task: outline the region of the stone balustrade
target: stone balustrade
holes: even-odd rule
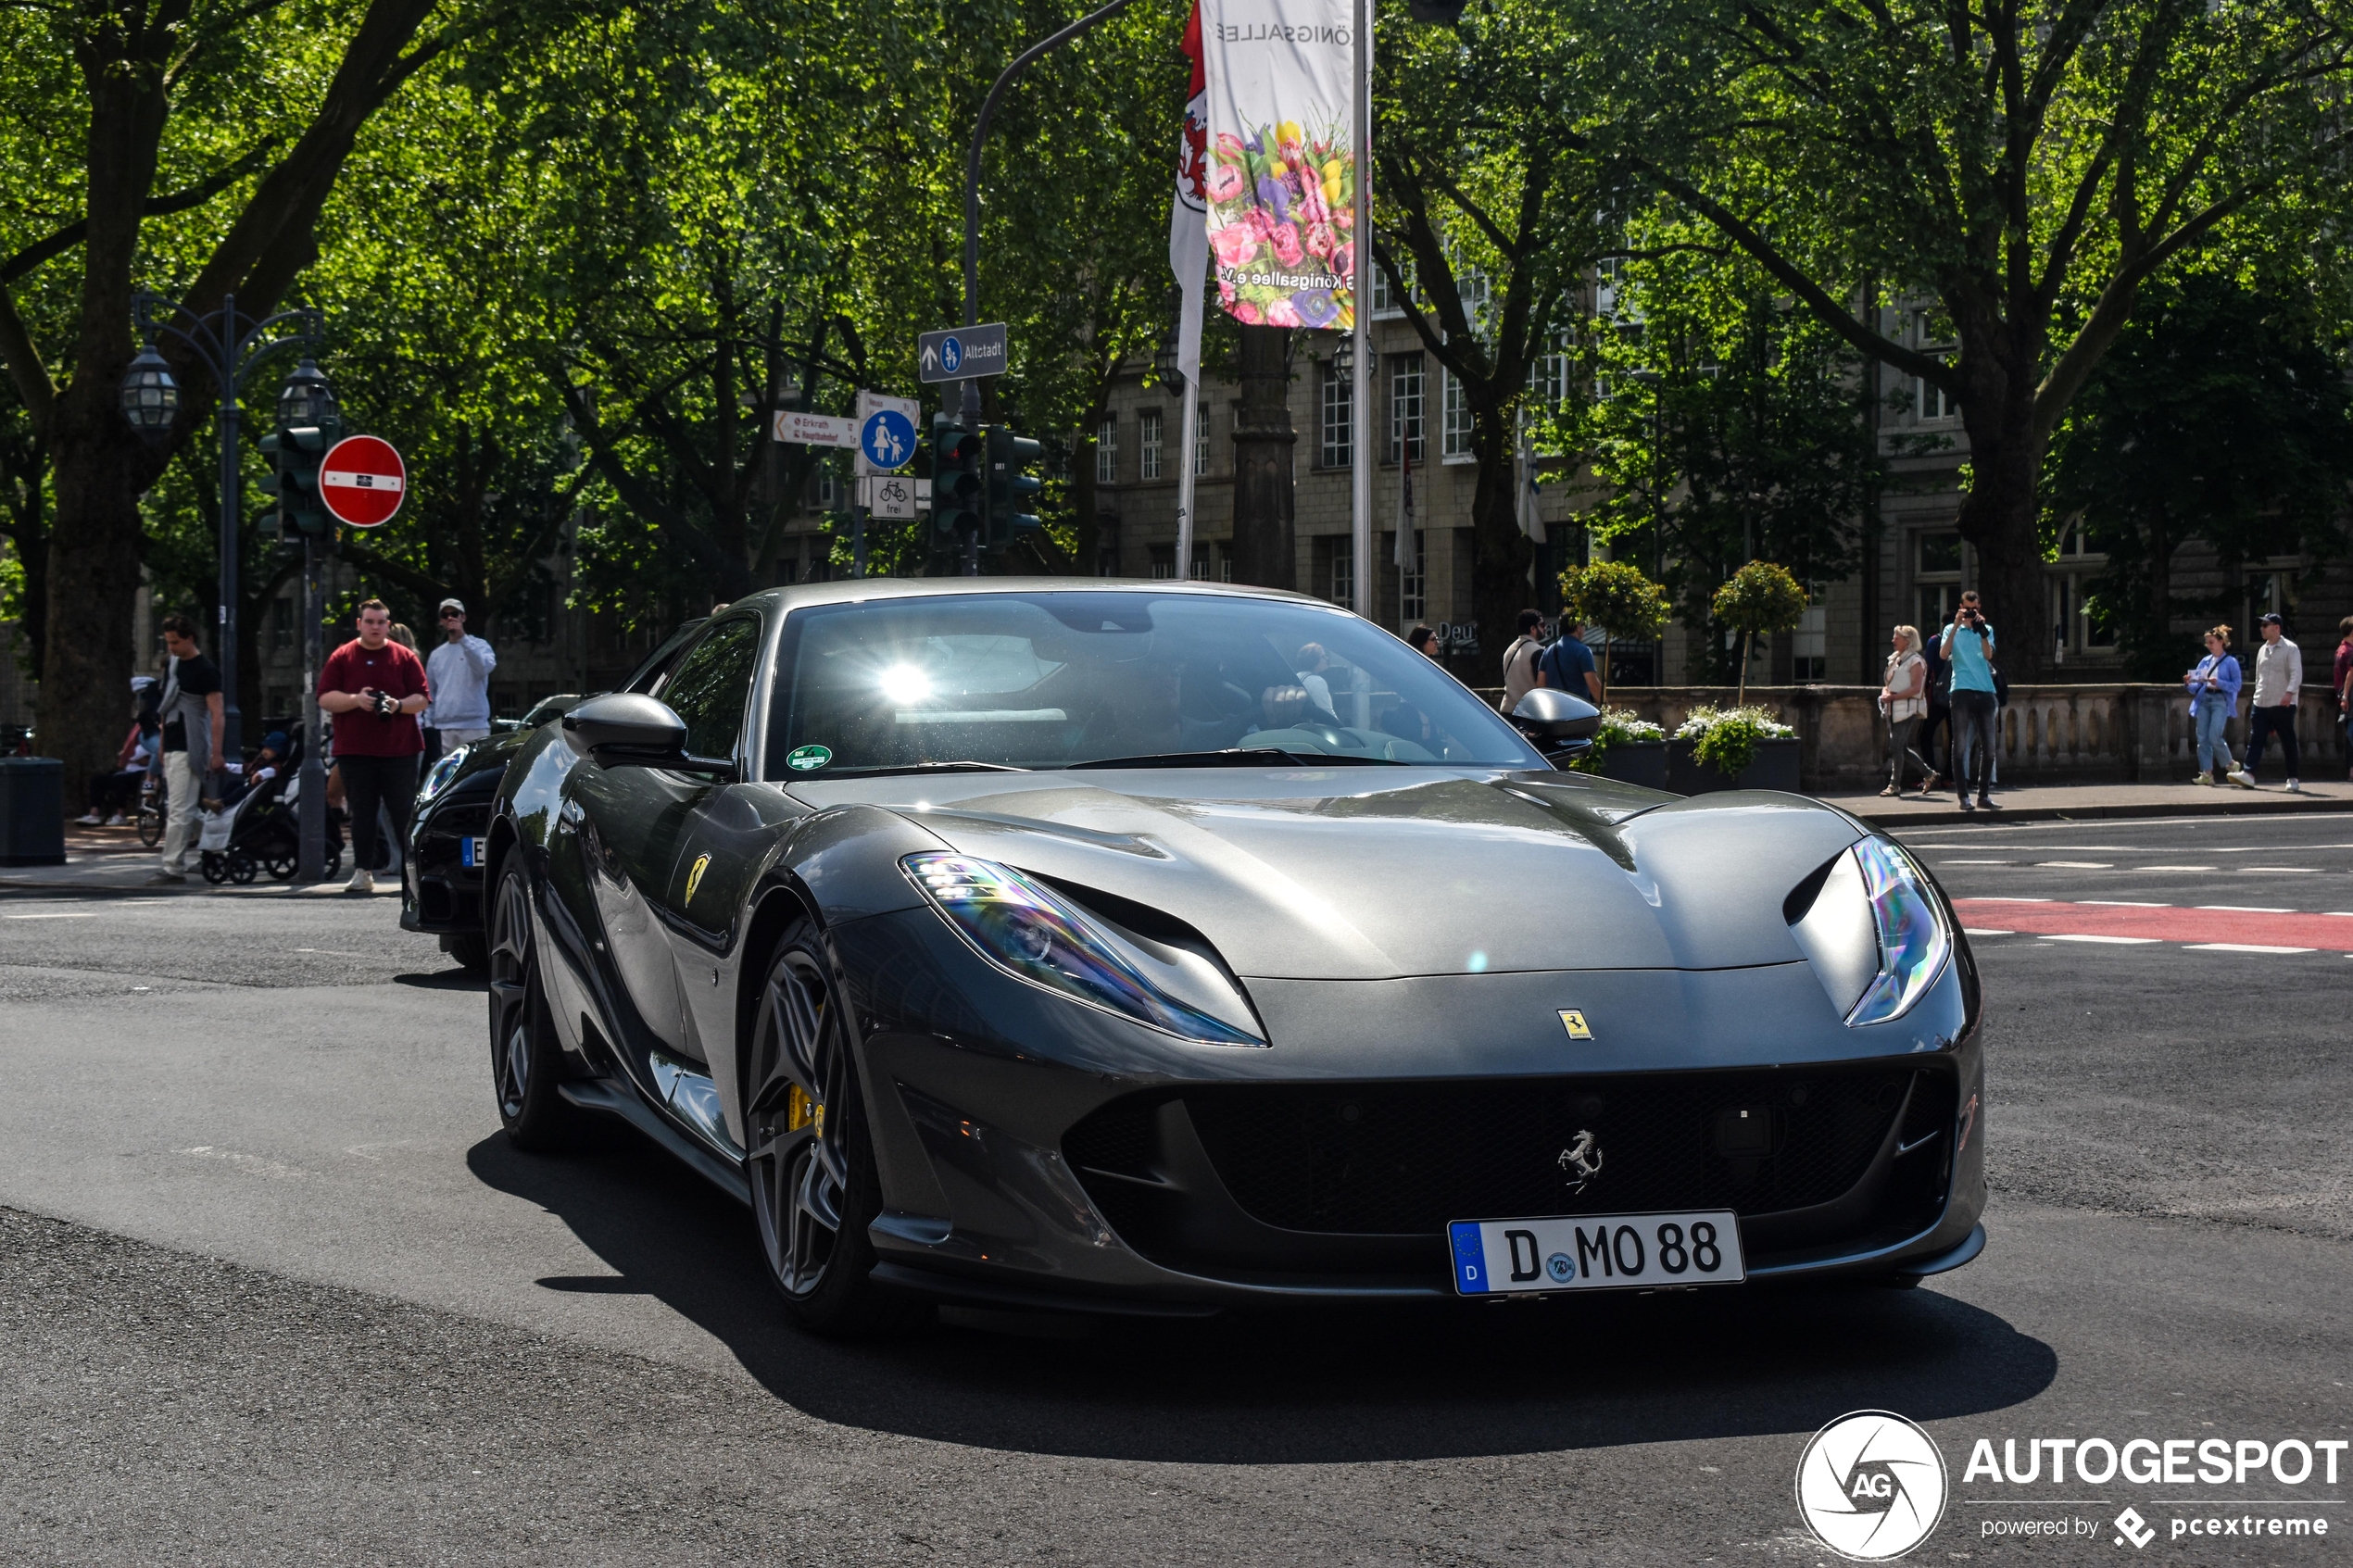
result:
[[[2196,770],[2196,746],[2187,694],[2177,684],[2012,685],[1999,719],[1999,775],[2009,784],[2183,781]],[[1801,742],[1801,772],[1807,789],[1860,787],[1885,775],[1888,728],[1876,705],[1877,687],[1806,685],[1748,688],[1747,698],[1797,729]],[[2348,766],[2346,734],[2329,691],[2309,686],[2302,695],[2297,724],[2307,778],[2342,779]],[[1695,706],[1733,706],[1735,687],[1619,687],[1610,691],[1607,705],[1659,723],[1670,735]],[[2246,725],[2243,711],[2227,728],[2232,754],[2242,757]],[[1480,694],[1500,704],[1500,687]]]

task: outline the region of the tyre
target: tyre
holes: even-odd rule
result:
[[[498,1113],[510,1141],[520,1149],[543,1152],[566,1146],[579,1112],[560,1097],[561,1056],[540,980],[526,872],[518,860],[510,862],[497,888],[488,948],[490,978],[488,1010],[492,1070]]]
[[[166,826],[166,818],[162,812],[150,807],[143,807],[136,814],[135,826],[137,836],[145,847],[153,848],[159,847]]]
[[[440,940],[441,949],[468,972],[478,974],[486,973],[490,969],[492,960],[489,936],[483,933],[445,934]]]
[[[292,855],[272,855],[262,862],[273,880],[283,882],[291,881],[296,873],[298,860]]]
[[[339,874],[342,865],[343,851],[341,845],[329,845],[323,864],[323,873],[325,877],[332,878]]]
[[[866,1228],[880,1210],[879,1185],[845,1019],[824,945],[815,927],[805,920],[787,932],[763,983],[746,1076],[747,1160],[756,1223],[769,1273],[794,1321],[815,1334],[847,1336],[884,1332],[906,1325],[925,1310],[921,1303],[875,1285],[870,1276],[875,1259]]]
[[[226,883],[228,876],[228,868],[225,857],[216,852],[201,852],[199,859],[200,873],[207,883],[217,885]]]
[[[249,885],[256,880],[260,868],[258,862],[248,853],[240,850],[230,852],[226,859],[226,872],[229,880],[238,885]]]

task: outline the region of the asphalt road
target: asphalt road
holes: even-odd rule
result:
[[[1798,1520],[1792,1478],[1810,1434],[1841,1412],[1875,1406],[1920,1420],[1944,1452],[1954,1500],[1913,1561],[2322,1562],[2347,1550],[2348,1485],[2018,1485],[1962,1475],[1977,1440],[2353,1438],[2353,1174],[2346,1147],[2347,952],[2277,937],[2276,913],[2353,909],[2353,816],[2284,821],[1968,826],[1914,834],[1975,927],[1989,990],[1991,1247],[1976,1264],[1916,1290],[1728,1292],[1165,1326],[962,1313],[905,1340],[853,1347],[807,1340],[781,1323],[755,1262],[745,1211],[619,1130],[561,1160],[510,1153],[491,1110],[480,994],[379,897],[0,896],[0,1560],[11,1562],[1830,1562]],[[2329,1518],[2331,1537],[2171,1538],[2169,1524],[2227,1501],[2235,1512]],[[2160,1530],[2145,1551],[2118,1544],[2108,1522],[2129,1503]],[[1987,1534],[2063,1516],[2098,1530],[2061,1539]],[[2113,941],[2118,920],[2173,922],[2166,937]]]

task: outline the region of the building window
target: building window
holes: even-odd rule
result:
[[[1156,481],[1162,478],[1164,445],[1164,417],[1162,409],[1153,408],[1140,411],[1139,418],[1139,477],[1145,481]]]
[[[1474,460],[1472,445],[1472,418],[1465,386],[1460,377],[1449,370],[1442,370],[1442,416],[1441,446],[1442,460],[1450,462],[1466,462]]]
[[[1196,476],[1206,475],[1210,470],[1210,407],[1204,403],[1198,407],[1193,470]]]
[[[1331,554],[1328,599],[1335,604],[1347,608],[1354,605],[1354,555],[1353,538],[1340,537],[1336,539]]]
[[[1945,420],[1957,417],[1958,404],[1950,395],[1921,378],[1914,377],[1913,382],[1915,417],[1922,422]],[[1942,358],[1949,350],[1950,345],[1939,341],[1934,332],[1930,311],[1924,310],[1913,311],[1911,336],[1915,347]]]
[[[296,601],[291,595],[275,599],[271,621],[271,646],[278,650],[287,650],[295,647],[295,634],[297,618]]]
[[[1918,609],[1917,623],[1924,639],[1933,637],[1949,620],[1958,601],[1963,568],[1962,542],[1957,531],[1922,532],[1914,535],[1914,574]]]
[[[1353,463],[1353,374],[1342,374],[1337,365],[1327,360],[1323,367],[1320,403],[1320,436],[1317,463],[1324,468],[1347,468]]]
[[[1540,406],[1555,408],[1568,399],[1571,361],[1569,334],[1566,330],[1553,333],[1550,351],[1533,358],[1529,366],[1528,390]]]
[[[1806,584],[1807,602],[1793,638],[1793,681],[1800,683],[1827,680],[1827,622],[1826,610],[1827,583],[1812,582]]]
[[[820,458],[816,472],[816,490],[817,505],[820,509],[828,510],[837,508],[839,504],[839,488],[832,463]]]
[[[1428,534],[1427,530],[1416,529],[1414,537],[1413,565],[1401,573],[1401,617],[1407,621],[1418,621],[1425,618],[1427,611],[1427,560]]]
[[[1388,460],[1396,462],[1403,455],[1416,462],[1424,460],[1424,358],[1418,352],[1390,356],[1390,413]]]
[[[1197,546],[1189,565],[1189,577],[1195,581],[1207,581],[1211,579],[1211,562],[1209,547],[1205,545]]]
[[[1096,477],[1098,484],[1116,483],[1118,476],[1118,420],[1116,415],[1104,418],[1099,425],[1096,440]]]
[[[1149,546],[1150,561],[1150,578],[1154,581],[1168,581],[1176,578],[1175,551],[1173,545]]]

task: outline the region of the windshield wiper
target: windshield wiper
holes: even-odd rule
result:
[[[1316,753],[1304,755],[1275,747],[1259,747],[1142,755],[1074,762],[1063,765],[1070,771],[1095,769],[1193,768],[1290,766],[1309,768],[1330,764],[1352,765],[1403,765],[1387,759]]]
[[[972,771],[998,771],[1019,772],[1031,771],[1023,767],[968,759],[960,759],[889,765],[875,765],[832,770],[810,782],[822,782],[826,778],[926,772]]]

